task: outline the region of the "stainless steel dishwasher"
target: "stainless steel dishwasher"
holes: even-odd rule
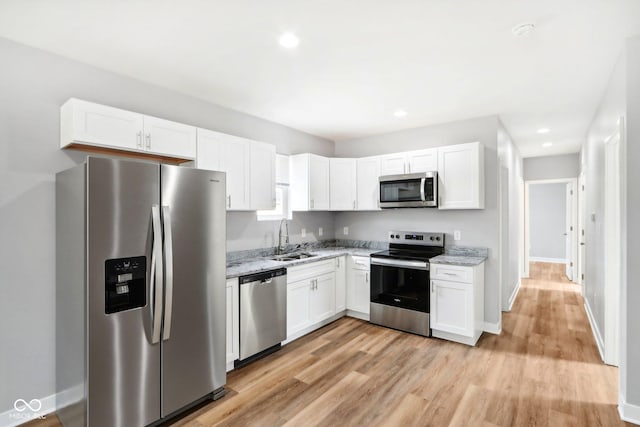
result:
[[[240,306],[240,356],[235,366],[241,366],[279,349],[282,341],[286,340],[286,270],[285,268],[239,277]]]

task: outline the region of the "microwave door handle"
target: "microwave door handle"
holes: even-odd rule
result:
[[[421,201],[426,203],[425,190],[426,177],[422,177],[420,183],[420,191]]]

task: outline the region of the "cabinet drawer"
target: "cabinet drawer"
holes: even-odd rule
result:
[[[431,279],[434,279],[468,283],[472,283],[473,275],[473,268],[460,266],[437,264],[430,264],[431,273],[430,275]]]
[[[291,283],[313,277],[314,278],[323,274],[330,273],[335,271],[335,259],[330,259],[287,268],[287,282]]]
[[[352,256],[351,259],[351,268],[357,270],[364,270],[369,271],[370,269],[370,261],[369,257],[357,256]]]

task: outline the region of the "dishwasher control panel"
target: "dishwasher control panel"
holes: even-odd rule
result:
[[[239,277],[239,284],[242,285],[247,283],[268,281],[269,280],[278,277],[287,275],[287,271],[284,267],[280,269],[272,270],[265,272],[258,273],[246,276]]]

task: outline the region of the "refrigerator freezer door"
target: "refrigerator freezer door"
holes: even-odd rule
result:
[[[172,288],[165,287],[165,315],[162,345],[162,417],[166,416],[223,386],[226,381],[225,361],[226,301],[226,244],[225,173],[162,165],[161,170],[161,196],[165,241],[165,257],[171,256],[170,262],[165,261],[165,266],[174,266],[165,276],[172,276]],[[170,247],[166,247],[169,243],[166,239],[169,226],[172,239]]]
[[[152,297],[150,290],[151,249],[153,236],[151,223],[152,205],[159,205],[159,165],[148,164],[99,158],[89,158],[87,169],[87,195],[88,199],[87,220],[88,353],[88,424],[93,427],[125,427],[150,424],[160,418],[160,343],[152,345]],[[132,308],[107,314],[105,286],[107,279],[116,281],[117,290],[109,296],[126,302],[126,293],[133,292],[133,286],[142,286],[144,290],[144,304],[130,304]],[[131,280],[135,276],[122,269],[132,267],[134,262],[147,267],[143,279]],[[136,261],[122,261],[122,266],[115,261],[106,261],[123,258],[132,259]],[[119,268],[123,274],[116,274]],[[140,257],[145,257],[143,264]]]

